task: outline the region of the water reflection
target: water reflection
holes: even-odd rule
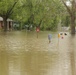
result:
[[[21,75],[26,75],[24,74],[31,75],[44,75],[45,74],[46,75],[49,69],[52,69],[55,65],[56,60],[58,57],[58,55],[54,53],[44,52],[46,51],[42,52],[35,52],[31,51],[33,52],[25,52],[25,53],[21,55],[21,68],[22,72],[21,70]],[[22,57],[22,55],[23,55],[23,56]]]
[[[37,39],[36,34],[35,32],[9,32],[5,34],[1,33],[0,34],[0,75],[71,75],[71,69],[73,69],[74,65],[72,67],[72,64],[74,64],[72,61],[76,62],[72,59],[73,57],[71,56],[75,54],[72,54],[72,50],[73,51],[75,51],[75,36],[74,39],[68,34],[68,36],[65,36],[64,39],[61,39],[61,37],[58,41],[57,34],[52,34],[52,41],[49,45],[48,40],[48,38],[47,37],[49,32],[41,32],[40,31],[39,36]],[[73,73],[72,75],[74,75]],[[73,52],[74,53],[76,52]]]
[[[71,66],[70,64],[71,69],[71,73],[72,75],[76,75],[75,70],[75,51],[76,47],[75,49],[75,44],[76,40],[75,42],[75,36],[70,36],[69,41],[69,48],[70,52],[69,50],[70,60],[70,62]]]
[[[5,34],[1,33],[0,40],[0,75],[44,75],[44,74],[48,75],[49,72],[52,72],[52,69],[56,67],[56,63],[59,61],[56,59],[60,58],[58,56],[58,52],[53,50],[52,51],[52,47],[51,48],[47,41],[44,41],[48,38],[44,39],[46,38],[37,39],[34,35],[33,37],[31,34],[26,35],[26,33],[20,32],[14,32],[16,33],[12,32],[11,33],[9,32]],[[54,45],[52,44],[53,47]]]
[[[9,75],[9,57],[7,52],[6,51],[2,51],[1,53],[0,51],[0,75]]]

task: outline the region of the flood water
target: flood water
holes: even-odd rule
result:
[[[36,32],[32,32],[28,31],[29,32],[21,31],[23,32],[19,31],[13,31],[15,32],[11,32],[3,33],[5,32],[0,32],[0,75],[75,75],[73,71],[75,70],[75,61],[76,63],[75,59],[76,55],[75,56],[76,51],[75,53],[76,48],[76,44],[75,41],[76,43],[75,37],[76,39],[75,35],[73,38],[68,32],[66,36],[62,36],[64,37],[63,39],[61,38],[58,39],[58,37],[57,33],[46,32],[39,32],[38,37],[37,39],[37,35]],[[52,35],[52,39],[50,44],[47,37],[49,33],[53,34]]]

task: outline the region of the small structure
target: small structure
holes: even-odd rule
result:
[[[13,20],[11,19],[7,19],[7,30],[11,30],[13,26]],[[0,29],[3,29],[4,26],[3,19],[4,18],[0,17]]]

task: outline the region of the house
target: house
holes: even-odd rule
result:
[[[13,20],[11,19],[7,19],[7,30],[8,30],[12,29],[13,25]],[[0,29],[3,29],[4,23],[3,24],[3,19],[4,18],[0,17]]]

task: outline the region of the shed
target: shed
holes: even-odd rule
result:
[[[7,21],[7,28],[8,30],[12,29],[13,25],[13,20],[8,18]],[[4,18],[0,17],[0,29],[3,29],[4,26],[3,19]]]

